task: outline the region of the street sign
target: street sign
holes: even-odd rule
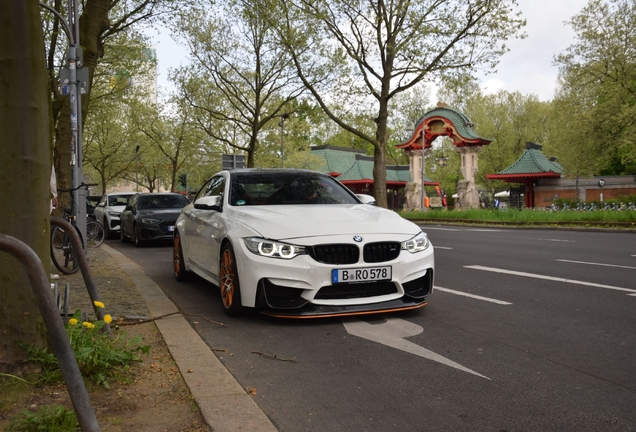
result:
[[[89,89],[88,83],[89,79],[88,67],[82,67],[76,69],[76,77],[78,88],[79,94],[87,94]],[[60,86],[60,90],[63,95],[66,95],[70,93],[70,71],[68,67],[61,67],[59,74]]]
[[[222,154],[222,170],[229,170],[236,169],[245,168],[245,155],[236,155]]]
[[[606,182],[604,179],[600,179],[598,182],[598,186],[602,188],[605,186]]]

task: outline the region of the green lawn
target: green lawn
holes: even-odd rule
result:
[[[410,212],[400,212],[401,216],[410,220],[427,221],[440,221],[463,223],[483,223],[525,225],[552,225],[613,226],[629,228],[636,228],[636,211],[604,211],[600,210],[588,212],[570,211],[562,211],[550,213],[539,209],[534,210],[530,209],[519,210],[515,209],[500,210],[490,209],[458,210],[440,210],[436,209],[425,212],[416,211]]]

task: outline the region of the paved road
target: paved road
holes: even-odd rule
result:
[[[178,284],[172,277],[170,244],[139,248],[110,239],[109,244],[139,264],[184,312],[228,324],[224,329],[198,317],[189,317],[192,324],[244,388],[255,391],[254,399],[281,431],[636,431],[636,235],[628,234],[543,230],[487,229],[458,227],[424,226],[436,249],[436,291],[429,299],[429,305],[418,311],[378,316],[364,319],[278,320],[259,315],[230,319],[223,314],[217,289],[201,280]]]

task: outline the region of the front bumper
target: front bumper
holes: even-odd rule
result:
[[[379,263],[366,263],[361,256],[359,263],[342,265],[320,263],[307,255],[300,255],[290,260],[263,257],[250,252],[241,240],[235,247],[238,270],[240,277],[242,304],[247,307],[255,307],[268,315],[284,317],[318,317],[362,314],[389,311],[415,309],[426,305],[425,298],[433,291],[434,275],[434,255],[432,244],[424,251],[412,254],[402,250],[396,259]],[[340,283],[332,284],[331,277],[332,269],[374,268],[380,266],[392,266],[391,280],[359,283]]]
[[[138,222],[138,229],[140,233],[141,240],[145,241],[164,240],[172,240],[174,235],[174,227],[176,221],[172,220],[173,221],[162,221],[158,224],[150,224]]]

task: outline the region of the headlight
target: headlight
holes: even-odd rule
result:
[[[110,211],[108,212],[111,217],[120,217],[121,212],[116,212]]]
[[[160,219],[152,218],[141,218],[141,221],[146,224],[158,224],[162,221]]]
[[[291,259],[298,255],[305,254],[306,252],[304,246],[300,246],[277,242],[260,238],[245,238],[244,241],[248,249],[253,253],[261,256],[286,259]]]
[[[425,233],[421,232],[419,234],[409,240],[401,243],[401,249],[406,250],[411,253],[416,253],[427,249],[430,244],[429,240]]]

